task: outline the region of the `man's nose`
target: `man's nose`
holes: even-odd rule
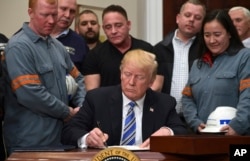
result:
[[[54,15],[49,15],[48,18],[48,22],[51,23],[55,23],[56,22],[56,18],[54,17],[52,16]]]
[[[70,15],[70,10],[65,10],[64,15],[65,17],[69,17]]]
[[[88,28],[91,28],[92,26],[90,22],[88,22],[87,25]]]
[[[135,83],[135,76],[131,76],[133,77],[130,77],[129,82],[130,85],[134,85]]]

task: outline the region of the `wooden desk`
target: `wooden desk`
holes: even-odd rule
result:
[[[95,154],[99,152],[101,150],[93,149],[88,149],[86,150],[78,149],[76,150],[64,152],[15,152],[10,155],[10,156],[6,161],[32,161],[45,161],[43,160],[50,161],[91,161]],[[167,157],[162,154],[157,152],[143,151],[137,151],[139,152],[134,152],[141,160],[142,161],[165,161]]]
[[[168,158],[172,157],[177,160],[186,161],[228,161],[230,157],[229,158],[230,145],[234,144],[238,144],[242,145],[246,144],[250,144],[250,136],[234,136],[214,135],[208,134],[206,135],[201,135],[179,136],[155,136],[151,137],[150,146],[150,151],[160,152]]]
[[[150,151],[141,151],[133,152],[143,161],[204,161],[229,161],[229,144],[250,144],[250,137],[243,137],[209,136],[169,136],[167,137],[151,137],[151,147]],[[43,160],[50,161],[91,161],[92,159],[100,150],[96,149],[74,149],[74,150],[63,152],[16,152],[12,153],[10,157],[5,161],[45,161]]]
[[[100,151],[91,149],[86,150],[76,149],[78,150],[63,152],[15,152],[11,154],[11,156],[5,161],[92,161],[92,158]],[[184,155],[176,155],[157,152],[145,151],[142,151],[138,152],[134,152],[140,159],[142,161],[194,161],[198,160],[207,161],[228,161],[228,157],[224,155],[208,156],[202,156],[194,158],[195,157]]]
[[[98,150],[76,150],[78,151],[58,152],[15,152],[11,154],[11,156],[5,161],[91,161],[95,154],[99,152]],[[228,156],[222,155],[205,156],[195,157],[184,155],[176,155],[160,153],[160,152],[143,151],[141,152],[134,152],[140,159],[142,161],[196,161],[197,160],[202,161],[228,161]]]

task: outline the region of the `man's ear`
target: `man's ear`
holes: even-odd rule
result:
[[[128,25],[129,30],[131,30],[131,21],[128,20],[127,23],[127,27]]]
[[[33,10],[30,8],[28,8],[28,14],[31,19],[33,18]]]

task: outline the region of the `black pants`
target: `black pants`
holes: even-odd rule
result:
[[[0,161],[4,161],[6,157],[6,154],[4,145],[3,141],[2,128],[2,122],[1,120],[0,134],[0,138],[1,136],[0,141]]]
[[[188,134],[195,134],[195,133],[190,127],[187,123],[183,115],[184,114],[178,114],[182,122],[185,126],[187,130]]]

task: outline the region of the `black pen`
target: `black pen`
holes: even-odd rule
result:
[[[100,121],[97,121],[97,126],[102,132],[104,137],[104,134],[101,128]],[[103,143],[106,148],[108,147],[107,142],[105,140]]]

